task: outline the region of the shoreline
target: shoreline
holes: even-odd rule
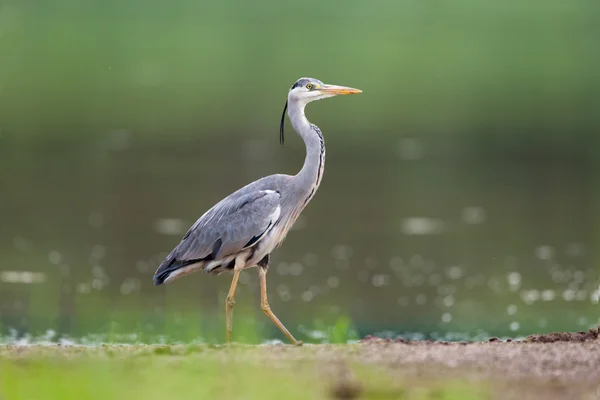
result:
[[[186,390],[229,387],[233,395],[218,398],[246,398],[248,383],[233,381],[228,373],[215,375],[198,386],[197,377],[204,371],[239,371],[232,375],[247,374],[246,379],[264,382],[282,391],[293,390],[302,398],[349,399],[435,398],[435,393],[443,393],[441,398],[480,399],[563,399],[568,398],[595,399],[600,397],[600,340],[597,327],[585,332],[558,332],[529,336],[522,340],[501,340],[494,338],[481,342],[414,341],[369,337],[353,344],[306,344],[302,346],[275,344],[251,345],[234,343],[230,345],[190,344],[127,345],[109,344],[91,346],[67,345],[0,345],[0,366],[13,372],[18,371],[33,380],[47,374],[69,380],[74,367],[95,377],[98,368],[104,368],[106,382],[123,382],[115,386],[115,392],[130,387],[133,378],[140,374],[152,376],[166,375],[171,379],[182,380],[177,384]],[[282,383],[272,383],[273,375],[281,376]],[[91,378],[94,385],[104,385],[95,378]],[[260,389],[252,389],[254,394],[259,398]],[[423,390],[431,397],[419,397]],[[182,379],[182,372],[189,374],[188,378]],[[28,368],[35,365],[33,374]]]

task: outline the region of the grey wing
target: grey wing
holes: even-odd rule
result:
[[[180,243],[173,251],[171,255],[179,261],[208,259],[217,260],[237,253],[258,243],[273,226],[278,219],[281,211],[280,200],[280,192],[272,190],[257,190],[247,193],[229,196],[217,204],[201,217],[197,221],[186,234]]]

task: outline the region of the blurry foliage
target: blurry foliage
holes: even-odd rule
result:
[[[330,134],[365,141],[365,131],[393,137],[408,131],[415,134],[467,135],[484,142],[490,139],[526,144],[532,140],[555,146],[568,145],[600,125],[596,105],[600,99],[600,51],[596,43],[600,33],[598,2],[590,1],[527,1],[480,2],[472,0],[429,3],[414,1],[378,1],[374,4],[354,0],[341,3],[308,0],[298,4],[264,0],[248,4],[228,1],[216,2],[107,1],[93,4],[69,0],[57,0],[47,3],[8,1],[0,9],[0,120],[3,133],[17,140],[70,136],[85,139],[111,130],[126,129],[143,136],[162,138],[174,135],[217,136],[225,132],[239,136],[254,135],[253,131],[276,136],[278,118],[289,86],[300,76],[313,76],[328,82],[363,88],[365,94],[352,101],[332,102],[309,111],[316,121],[337,126]]]
[[[339,316],[336,321],[334,325],[329,328],[329,343],[347,343],[350,341],[359,339],[357,332],[348,316]]]

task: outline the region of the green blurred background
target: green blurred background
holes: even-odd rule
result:
[[[358,1],[250,2],[152,1],[30,1],[0,1],[0,328],[5,336],[33,335],[114,338],[127,333],[130,340],[224,340],[224,298],[232,276],[195,274],[165,287],[152,287],[152,272],[199,215],[217,201],[248,182],[273,173],[294,173],[301,167],[305,149],[289,125],[285,148],[278,145],[278,124],[289,87],[303,75],[364,90],[362,95],[319,102],[308,107],[307,116],[323,130],[328,146],[326,172],[320,190],[274,258],[268,279],[271,305],[285,324],[301,339],[319,341],[381,333],[457,338],[491,335],[518,336],[540,331],[585,329],[598,322],[600,291],[600,257],[595,249],[600,241],[600,164],[598,160],[600,121],[600,4],[596,1]],[[252,270],[243,273],[233,323],[238,340],[255,341],[283,337],[260,312],[257,274]]]

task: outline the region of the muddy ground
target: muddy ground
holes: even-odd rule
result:
[[[467,342],[459,343],[437,342],[410,342],[403,340],[388,340],[369,337],[361,341],[364,345],[356,356],[363,362],[384,365],[399,375],[412,375],[416,378],[436,375],[485,382],[493,388],[491,397],[502,399],[591,399],[600,400],[600,327],[586,332],[561,332],[546,334],[533,335],[521,341],[501,341],[494,338],[487,342]]]
[[[100,356],[108,354],[114,359],[115,355],[127,357],[141,353],[168,357],[174,361],[190,356],[221,363],[225,366],[233,360],[258,366],[266,366],[293,371],[307,365],[316,366],[318,376],[332,383],[328,397],[336,399],[412,399],[404,389],[420,382],[426,385],[432,382],[461,382],[469,386],[485,388],[484,394],[472,398],[501,399],[600,399],[600,341],[598,328],[585,332],[534,335],[519,341],[491,339],[487,342],[446,342],[397,340],[366,337],[357,344],[345,345],[306,345],[299,347],[284,345],[249,346],[245,345],[219,346],[202,345],[194,346],[175,345],[171,346],[100,346],[93,348],[49,346],[35,346],[25,347],[11,346],[0,348],[0,358],[16,360],[37,357],[63,357],[68,359],[82,354]],[[380,386],[366,380],[360,370],[378,373],[385,371],[397,385]],[[436,397],[434,393],[423,398],[457,398],[443,395]]]
[[[327,361],[333,370],[340,375],[338,381],[339,398],[360,398],[361,383],[353,379],[349,369],[344,367],[349,362],[383,367],[400,381],[412,380],[425,382],[435,379],[452,379],[486,385],[490,390],[484,398],[503,399],[591,399],[600,400],[600,327],[586,332],[561,332],[533,335],[519,341],[491,339],[487,342],[454,342],[393,340],[367,336],[351,352],[344,348],[324,347],[316,351],[312,357]],[[299,358],[308,357],[301,350],[282,347],[277,351],[265,351],[262,356],[271,362],[277,362],[288,357]],[[381,398],[404,398],[400,395],[380,393]]]

